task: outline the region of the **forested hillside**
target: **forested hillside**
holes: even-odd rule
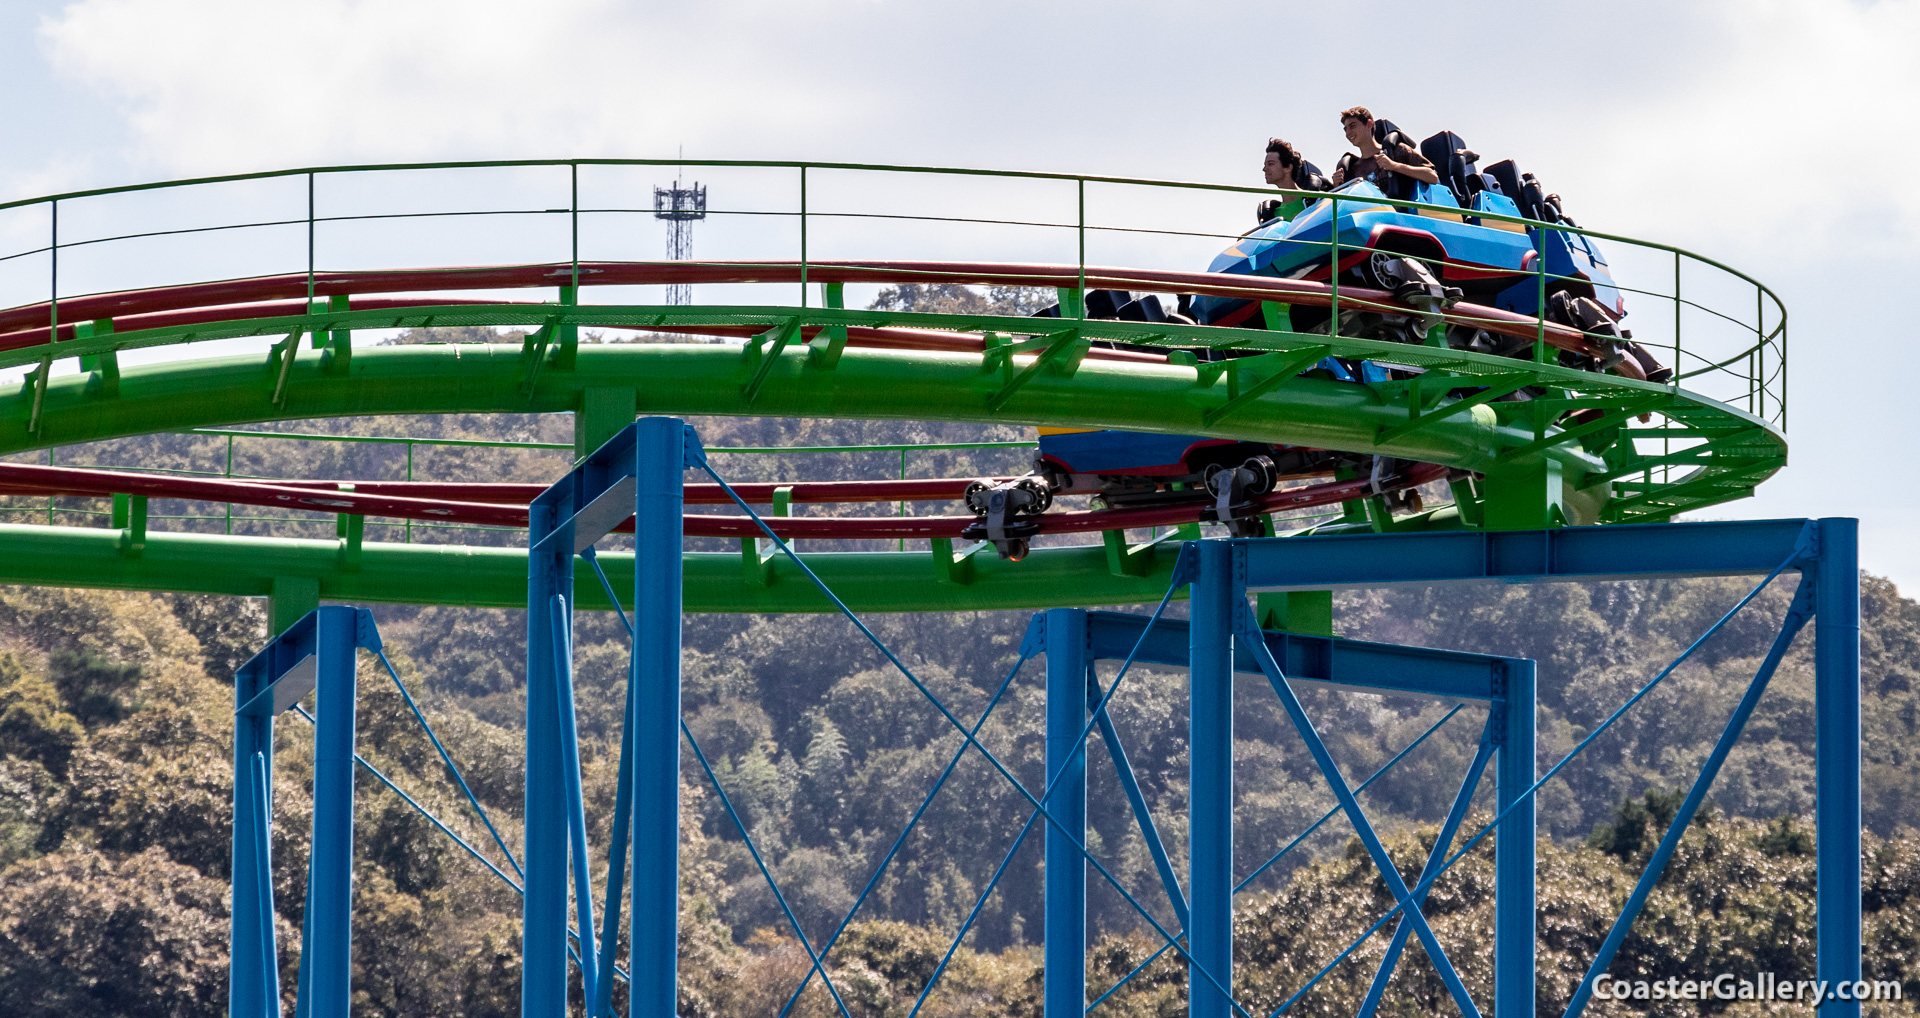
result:
[[[232,668],[265,640],[264,605],[244,599],[0,588],[0,1014],[210,1016],[224,1012]],[[960,742],[945,720],[840,617],[712,615],[687,618],[685,704],[690,729],[815,943],[831,934]],[[1714,790],[1712,818],[1696,824],[1615,968],[1651,978],[1771,970],[1784,980],[1812,975],[1812,631],[1789,655]],[[1769,642],[1792,588],[1782,580],[1541,793],[1541,1008],[1560,1008],[1651,848],[1668,796],[1703,758]],[[1451,587],[1342,594],[1335,614],[1341,635],[1532,657],[1540,661],[1540,761],[1551,764],[1740,597],[1752,579],[1509,587]],[[518,897],[395,795],[364,774],[358,788],[357,1015],[517,1015]],[[871,893],[831,957],[836,984],[856,1016],[904,1016],[1027,819],[1019,794],[975,755],[966,756]],[[1920,605],[1870,576],[1862,593],[1870,978],[1920,979],[1920,769],[1913,748],[1920,725]],[[519,845],[523,622],[516,611],[376,606],[398,670],[515,851]],[[690,753],[684,754],[683,1014],[774,1016],[808,965],[739,834]],[[1258,879],[1240,899],[1237,990],[1270,1011],[1391,904],[1391,895],[1338,818]],[[1041,867],[1038,837],[1016,852],[923,1014],[1038,1015]],[[1265,683],[1243,682],[1237,694],[1236,871],[1248,874],[1334,804]],[[1027,612],[873,618],[874,629],[961,718],[976,718],[1016,663]],[[1411,881],[1479,738],[1485,712],[1465,708],[1363,795]],[[1182,873],[1187,724],[1182,673],[1136,669],[1113,702],[1117,726]],[[382,670],[361,668],[361,754],[510,873]],[[576,658],[591,840],[605,845],[626,666],[623,634],[612,617],[581,617]],[[1450,704],[1306,689],[1302,696],[1351,782],[1372,772],[1441,718]],[[273,848],[289,1009],[303,885],[311,738],[291,714],[280,725]],[[890,422],[697,419],[708,447],[1024,439],[1022,429]],[[1484,844],[1435,886],[1428,914],[1479,997],[1490,991],[1492,845]],[[1090,753],[1092,849],[1164,924],[1174,919],[1103,749]],[[341,478],[404,476],[399,448],[240,440],[236,473]],[[1042,782],[1042,684],[1036,661],[1015,674],[980,737],[1025,782]],[[336,428],[362,434],[570,441],[566,416],[365,419]],[[568,452],[421,448],[414,476],[442,480],[552,480]],[[1095,878],[1090,895],[1097,991],[1157,949],[1139,915]],[[62,461],[206,469],[223,454],[223,439],[171,434],[62,452]],[[891,476],[896,453],[716,457],[738,479]],[[1104,1014],[1157,1015],[1183,1010],[1184,972],[1168,955],[1101,1006]],[[1298,1004],[1300,1014],[1352,1014],[1385,941],[1377,937]],[[1416,946],[1408,951],[1383,1012],[1422,1016],[1452,1007]],[[918,454],[910,476],[954,476],[1019,469],[1017,449]],[[240,512],[234,531],[331,536],[331,519],[303,525]],[[415,529],[411,539],[512,541],[512,535]],[[966,293],[910,291],[887,300],[972,300]],[[831,999],[813,990],[795,1014],[831,1014]],[[404,341],[500,338],[434,331]],[[401,528],[369,529],[368,540],[403,540]],[[1486,821],[1490,779],[1467,831]]]

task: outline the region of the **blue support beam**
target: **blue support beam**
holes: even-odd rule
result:
[[[1190,768],[1189,839],[1189,1012],[1192,1018],[1230,1018],[1233,1003],[1200,970],[1210,973],[1221,986],[1232,987],[1233,733],[1233,646],[1237,609],[1244,607],[1242,558],[1230,541],[1197,541],[1197,566],[1192,583],[1189,637]]]
[[[684,512],[683,474],[698,453],[692,433],[678,418],[647,417],[632,426],[636,475],[641,479],[636,497],[635,637],[630,668],[636,688],[634,771],[633,880],[631,920],[632,1015],[673,1015],[677,1006],[679,793],[680,775],[682,552],[681,520]]]
[[[572,593],[574,551],[569,540],[552,540],[561,521],[571,516],[570,507],[548,503],[545,495],[530,506],[527,636],[523,865],[525,870],[523,908],[521,1018],[567,1018],[567,929],[568,815],[560,720],[560,676],[556,666],[560,635],[556,633],[548,607],[554,597]]]
[[[311,958],[308,986],[313,1004],[305,1012],[315,1018],[347,1018],[350,1007],[352,872],[356,712],[355,653],[356,609],[328,605],[317,610],[317,681],[310,897],[306,907],[311,911],[313,943],[302,948]]]
[[[1494,1013],[1501,1018],[1534,1018],[1536,1003],[1536,804],[1530,792],[1536,780],[1537,762],[1536,664],[1532,660],[1514,659],[1507,663],[1494,725],[1499,753],[1496,774],[1496,815],[1509,809],[1495,831]]]
[[[1467,531],[1329,536],[1306,539],[1249,538],[1236,541],[1247,548],[1247,587],[1253,590],[1315,589],[1408,585],[1481,580],[1528,582],[1555,580],[1585,581],[1765,574],[1793,554],[1807,520],[1626,525],[1501,532]]]
[[[356,651],[362,647],[378,652],[381,645],[370,612],[349,607],[324,605],[296,622],[236,671],[235,804],[229,1013],[237,1018],[278,1018],[281,1012],[277,946],[274,942],[270,845],[273,719],[317,689],[312,829],[296,1014],[318,1018],[347,1018],[350,1006],[352,874],[356,709]]]
[[[584,872],[587,853],[573,725],[568,634],[575,555],[591,555],[594,544],[631,515],[635,521],[634,610],[620,788],[631,791],[631,829],[615,832],[611,867],[624,865],[624,841],[632,841],[633,871],[629,914],[631,1014],[671,1015],[677,1001],[680,689],[683,472],[700,461],[696,438],[679,418],[647,417],[618,432],[530,505],[526,805],[526,890],[523,925],[522,1018],[567,1018],[567,880],[569,857],[574,860],[587,1010],[598,1017],[611,1010],[599,959],[611,960],[612,931],[601,931],[599,957]]]
[[[1859,583],[1856,521],[1851,519],[1819,520],[1815,632],[1817,942],[1817,978],[1830,984],[1859,981],[1862,966],[1861,837],[1860,822],[1861,746],[1859,647]],[[1819,1005],[1823,1018],[1856,1018],[1861,1012],[1859,1001],[1835,999]]]
[[[230,972],[228,1013],[235,1018],[277,1018],[281,1014],[277,947],[274,938],[271,866],[268,850],[270,840],[271,760],[274,727],[271,714],[236,717],[232,846],[232,901],[230,935]],[[236,696],[242,703],[253,698],[265,684],[243,670],[236,677]]]
[[[1086,866],[1079,847],[1086,840],[1086,750],[1080,735],[1087,722],[1088,702],[1087,692],[1088,642],[1086,612],[1074,609],[1056,609],[1046,612],[1046,708],[1045,761],[1048,784],[1053,790],[1047,806],[1059,825],[1048,825],[1045,837],[1043,1012],[1046,1018],[1081,1018],[1086,1005]]]
[[[1504,670],[1513,659],[1482,654],[1265,631],[1266,646],[1291,679],[1365,692],[1421,695],[1450,700],[1497,701]],[[1189,622],[1175,619],[1158,619],[1141,642],[1147,617],[1135,614],[1097,611],[1087,612],[1093,660],[1123,659],[1132,651],[1136,663],[1183,667],[1189,662]],[[1231,666],[1236,673],[1260,674],[1258,665],[1246,648],[1235,647]]]

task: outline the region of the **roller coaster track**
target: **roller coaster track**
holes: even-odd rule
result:
[[[1312,333],[1075,318],[1033,318],[774,305],[691,307],[581,303],[592,288],[667,283],[952,283],[1214,294],[1274,304],[1328,305],[1406,313],[1383,292],[1261,277],[1076,265],[952,262],[773,261],[685,263],[588,261],[369,272],[288,274],[91,295],[0,310],[0,368],[33,365],[24,382],[0,394],[0,454],[188,428],[369,415],[580,412],[595,391],[629,394],[639,414],[900,419],[1126,429],[1314,447],[1425,463],[1416,479],[1486,478],[1485,504],[1378,522],[1384,528],[1494,525],[1508,486],[1559,485],[1559,523],[1647,523],[1745,496],[1786,462],[1785,434],[1762,416],[1675,386],[1475,352]],[[0,581],[262,595],[283,575],[317,578],[327,599],[513,605],[523,600],[524,553],[508,549],[288,540],[0,525]],[[1101,546],[1040,547],[1023,563],[952,549],[964,517],[797,517],[779,524],[791,538],[929,538],[930,552],[814,552],[815,568],[857,607],[876,610],[1038,607],[1151,600],[1164,590],[1173,555],[1159,541],[1128,545],[1123,529],[1191,523],[1192,508],[1048,514],[1050,533],[1104,532]],[[165,481],[131,475],[0,468],[0,493],[133,494],[283,505],[296,498],[343,514],[524,524],[524,493],[467,486]],[[823,610],[825,601],[757,551],[739,517],[688,516],[689,535],[747,538],[740,553],[694,553],[687,560],[687,610]],[[353,331],[465,325],[527,328],[523,344],[353,346]],[[1450,319],[1582,354],[1595,349],[1580,332],[1509,312],[1461,304]],[[123,352],[255,336],[282,337],[268,354],[178,360],[120,368]],[[1324,356],[1402,365],[1423,374],[1366,385],[1300,374]],[[954,498],[952,480],[819,491],[823,502]],[[1365,485],[1331,481],[1269,495],[1269,510],[1353,500]],[[677,342],[579,343],[580,328],[637,329]],[[469,292],[558,287],[560,301],[508,300]],[[75,356],[87,370],[54,378],[51,363]],[[1232,359],[1195,360],[1193,350],[1234,350]],[[1670,451],[1643,454],[1636,441],[1656,438]],[[602,598],[583,584],[582,608]],[[1524,388],[1532,400],[1499,399]]]

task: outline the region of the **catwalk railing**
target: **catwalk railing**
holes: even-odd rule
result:
[[[849,345],[927,342],[926,335],[963,333],[987,360],[1035,358],[987,396],[986,417],[1034,418],[1015,395],[1039,373],[1078,362],[1080,344],[1161,348],[1269,352],[1225,371],[1226,404],[1202,415],[1209,427],[1230,414],[1258,426],[1258,397],[1282,378],[1239,377],[1316,349],[1423,369],[1476,396],[1428,411],[1443,394],[1400,383],[1377,391],[1407,405],[1404,422],[1329,441],[1358,452],[1406,442],[1476,405],[1531,436],[1505,451],[1509,459],[1562,451],[1597,433],[1626,428],[1612,455],[1578,465],[1588,484],[1610,485],[1609,521],[1656,519],[1746,493],[1784,460],[1786,314],[1765,286],[1709,258],[1555,222],[1404,200],[1389,204],[1414,222],[1470,218],[1489,230],[1524,233],[1537,251],[1557,236],[1606,243],[1641,342],[1673,363],[1677,386],[1649,386],[1615,375],[1561,371],[1557,351],[1593,350],[1592,337],[1546,318],[1462,303],[1449,320],[1533,341],[1517,360],[1465,350],[1290,331],[1287,306],[1405,312],[1382,294],[1330,277],[1326,283],[1193,271],[1241,234],[1204,228],[1240,216],[1229,207],[1274,190],[1093,176],[834,164],[723,162],[686,164],[725,177],[738,199],[710,209],[702,262],[632,262],[653,237],[648,174],[670,162],[574,160],[315,168],[73,193],[0,206],[0,235],[19,244],[0,257],[0,301],[24,301],[0,316],[0,367],[32,367],[12,403],[19,434],[0,436],[0,449],[36,448],[95,437],[69,414],[76,379],[94,398],[116,394],[122,358],[155,358],[158,348],[273,335],[274,418],[286,419],[288,387],[307,384],[295,361],[303,337],[338,371],[352,358],[352,332],[424,325],[528,325],[532,366],[519,382],[537,395],[541,364],[572,365],[584,327],[745,339],[757,365],[744,387],[748,398],[784,383],[783,351],[810,344],[809,361],[827,367]],[[856,312],[847,297],[907,282],[1057,289],[1070,342],[1019,316],[896,310]],[[1235,329],[1089,319],[1082,297],[1089,287],[1227,295],[1261,304],[1262,313]],[[663,306],[654,292],[690,281],[729,300],[692,309]],[[1533,257],[1527,273],[1539,295],[1585,281]],[[1320,241],[1341,264],[1376,248],[1335,233]],[[560,288],[559,301],[535,305],[492,297],[529,286]],[[1312,196],[1332,207],[1386,208],[1382,201],[1337,193]],[[425,269],[472,262],[477,253],[503,256],[492,269]],[[280,276],[235,277],[231,265],[285,268]],[[209,423],[237,419],[205,392]],[[1530,384],[1548,392],[1523,406],[1507,397]],[[1484,270],[1434,256],[1439,269]],[[1653,415],[1664,423],[1632,429],[1632,417]],[[76,358],[82,375],[58,382]]]

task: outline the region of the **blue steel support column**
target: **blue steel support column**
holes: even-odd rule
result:
[[[1501,1018],[1532,1018],[1535,1013],[1536,807],[1531,796],[1502,819],[1496,832],[1496,865],[1494,1014]],[[1496,787],[1496,812],[1506,809],[1536,781],[1536,663],[1517,659],[1506,663],[1498,731],[1500,742]]]
[[[1048,825],[1045,844],[1044,1011],[1045,1018],[1081,1018],[1086,1008],[1086,866],[1079,846],[1085,842],[1086,800],[1086,753],[1080,735],[1088,718],[1088,628],[1086,612],[1078,609],[1053,609],[1046,612],[1046,774],[1053,791],[1047,807],[1063,827]]]
[[[1817,887],[1817,979],[1834,984],[1860,979],[1862,950],[1860,797],[1861,791],[1861,751],[1857,521],[1843,517],[1819,520],[1815,631]],[[1860,1015],[1859,1002],[1834,999],[1819,1005],[1824,1018]]]
[[[350,1008],[353,816],[355,771],[357,610],[343,605],[318,608],[316,647],[317,684],[310,892],[308,902],[311,942],[302,947],[310,962],[307,967],[311,1005],[306,1012],[314,1018],[347,1018]]]
[[[1232,987],[1232,893],[1233,641],[1236,601],[1245,599],[1235,574],[1236,548],[1225,540],[1194,541],[1198,564],[1191,587],[1189,662],[1190,729],[1190,906],[1189,949],[1194,963],[1206,970],[1221,986]],[[1190,965],[1189,982],[1190,1015],[1194,1018],[1228,1018],[1232,1012],[1231,1001]]]
[[[636,422],[636,457],[634,662],[631,674],[636,686],[634,749],[633,878],[631,906],[631,1014],[637,1018],[662,1018],[676,1014],[681,658],[683,472],[686,467],[686,427],[680,419],[649,416]]]
[[[556,527],[555,509],[535,502],[529,509],[529,608],[527,620],[527,675],[524,870],[521,1018],[567,1018],[567,810],[560,730],[556,640],[549,604],[555,595],[572,596],[572,549],[567,541],[542,542]]]
[[[274,942],[270,860],[264,850],[269,841],[270,799],[274,724],[271,712],[236,715],[233,785],[231,959],[228,1013],[232,1018],[277,1018],[280,1012],[276,946]],[[251,668],[241,668],[235,675],[236,708],[250,702],[274,678]]]

